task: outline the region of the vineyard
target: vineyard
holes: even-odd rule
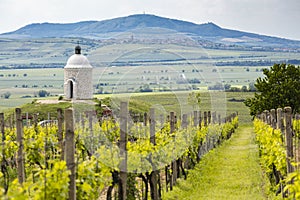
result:
[[[129,115],[127,102],[121,102],[119,115],[103,119],[99,119],[93,111],[79,113],[79,111],[74,109],[58,110],[57,115],[57,123],[40,125],[33,119],[30,123],[24,119],[24,115],[18,107],[15,111],[14,123],[8,122],[3,113],[0,114],[0,120],[2,137],[1,150],[0,195],[1,199],[162,199],[163,194],[173,189],[176,184],[178,178],[186,178],[189,172],[200,160],[203,155],[220,144],[225,140],[230,138],[238,124],[238,117],[235,113],[223,119],[217,113],[209,111],[205,112],[195,111],[178,117],[173,111],[167,116],[157,116],[153,108],[142,116]],[[291,184],[288,191],[294,191]]]
[[[259,115],[257,117],[254,121],[257,142],[259,146],[259,150],[263,166],[266,170],[274,191],[277,195],[281,194],[283,198],[294,199],[300,199],[300,174],[299,170],[300,152],[300,114],[293,115],[290,106],[283,109],[280,108],[276,110],[266,111]]]

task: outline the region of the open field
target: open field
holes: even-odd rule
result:
[[[98,95],[95,97],[99,98],[103,98],[108,96],[112,98],[113,105],[119,106],[121,100],[128,100],[132,103],[133,107],[135,103],[139,105],[144,105],[146,110],[149,110],[150,107],[155,107],[157,115],[162,114],[166,115],[170,112],[173,111],[177,113],[177,115],[183,114],[190,113],[194,110],[207,111],[215,111],[220,114],[223,118],[224,116],[234,112],[239,112],[239,119],[240,123],[251,123],[251,116],[249,115],[249,111],[242,101],[244,99],[249,97],[253,97],[253,93],[249,92],[210,92],[206,91],[200,92],[201,100],[200,108],[199,106],[194,107],[187,102],[188,94],[192,91],[187,91],[183,92],[171,92],[149,93],[122,94]]]
[[[80,38],[54,38],[32,39],[6,39],[2,38],[0,41],[1,45],[0,54],[0,68],[20,68],[29,67],[33,68],[50,67],[58,67],[62,68],[65,64],[67,60],[74,52],[74,47],[79,43],[82,48],[82,53],[88,56],[91,63],[96,67],[104,67],[109,66],[117,61],[159,61],[164,60],[170,61],[187,60],[191,63],[239,61],[268,61],[275,62],[288,60],[299,59],[299,53],[295,52],[265,51],[256,50],[250,51],[235,50],[217,49],[206,49],[198,45],[184,41],[169,41],[170,44],[164,43],[133,43],[117,40],[109,42]]]
[[[151,88],[154,92],[161,91],[187,91],[196,90],[206,92],[208,86],[217,83],[229,84],[232,86],[242,87],[243,85],[247,86],[263,73],[251,68],[247,73],[243,67],[226,67],[219,72],[205,71],[193,72],[194,66],[191,65],[186,67],[180,66],[165,67],[162,71],[162,66],[144,67],[123,67],[101,68],[95,68],[93,80],[95,87],[95,93],[99,92],[116,94],[119,93],[132,93],[137,92],[147,87]],[[63,94],[63,69],[56,68],[54,69],[20,69],[0,70],[0,96],[7,92],[12,93],[9,99],[2,98],[0,102],[0,110],[11,107],[14,107],[31,101],[37,97],[36,95],[39,90],[47,90],[54,99]],[[189,83],[188,80],[197,79],[201,83]],[[182,78],[183,73],[185,78]],[[181,73],[183,69],[185,72]]]
[[[217,82],[227,83],[232,85],[236,85],[240,86],[247,85],[258,77],[262,75],[261,69],[266,67],[243,67],[231,66],[221,67],[202,65],[193,65],[189,65],[155,66],[128,66],[118,67],[94,68],[94,75],[93,80],[94,84],[101,84],[105,92],[111,93],[112,88],[115,88],[115,92],[131,92],[138,89],[141,86],[148,84],[151,88],[156,90],[165,88],[170,90],[191,88],[192,87],[204,87],[204,88]],[[28,94],[32,91],[28,89],[42,88],[62,93],[63,91],[63,69],[58,68],[37,69],[14,69],[0,70],[0,90],[9,89],[10,91],[13,87],[13,93],[26,94],[25,90],[19,90],[25,88],[29,90],[27,93]]]
[[[133,92],[148,87],[155,91],[200,89],[204,89],[217,83],[229,84],[233,86],[241,87],[255,81],[257,77],[262,76],[262,69],[271,67],[275,63],[280,63],[299,58],[300,53],[286,52],[245,51],[208,49],[192,46],[183,46],[171,44],[167,45],[149,44],[150,45],[134,44],[123,44],[121,45],[107,45],[90,52],[88,57],[92,65],[98,67],[105,67],[103,68],[96,68],[94,76],[94,83],[99,85],[97,92],[101,91],[108,93]]]
[[[91,40],[82,40],[80,43],[83,54],[87,55],[90,62],[94,67],[93,80],[95,94],[104,93],[111,94],[128,93],[132,94],[137,92],[150,90],[156,93],[160,91],[169,92],[182,91],[191,92],[192,90],[206,92],[208,87],[216,85],[218,83],[226,84],[236,87],[248,86],[255,81],[258,77],[262,76],[262,69],[274,65],[266,63],[273,63],[286,61],[300,58],[300,53],[292,52],[240,51],[232,50],[205,49],[198,46],[193,46],[169,44],[117,44],[109,45],[99,42]],[[69,56],[73,54],[73,49],[77,42],[75,39],[24,40],[17,41],[8,39],[4,40],[0,40],[4,47],[0,51],[0,66],[7,68],[0,70],[0,96],[8,92],[12,95],[7,99],[1,98],[0,105],[0,110],[15,107],[32,101],[37,98],[37,94],[39,90],[45,90],[50,93],[53,99],[63,94],[63,68],[66,63]],[[16,69],[12,67],[31,67],[35,69]],[[40,68],[42,67],[59,67],[57,68]]]

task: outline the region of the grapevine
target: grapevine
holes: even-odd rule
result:
[[[280,183],[285,185],[283,193],[288,194],[288,199],[300,199],[300,176],[299,169],[291,173],[287,174],[286,150],[284,141],[283,140],[283,135],[279,129],[274,129],[269,125],[255,118],[254,122],[254,126],[256,134],[256,139],[259,145],[260,154],[263,166],[268,174],[276,175],[273,173],[279,173],[281,181]],[[292,124],[295,136],[299,138],[300,126],[300,120],[293,120]],[[292,163],[296,169],[299,165],[299,163]],[[271,178],[271,184],[273,181]],[[275,183],[279,185],[279,182]]]
[[[55,124],[47,127],[35,126],[23,128],[23,137],[25,169],[25,182],[19,183],[17,178],[16,153],[19,147],[16,138],[16,129],[5,129],[5,140],[3,144],[0,148],[3,153],[0,157],[1,163],[5,163],[6,170],[0,172],[0,198],[15,199],[68,199],[69,181],[70,172],[67,167],[65,161],[60,158],[63,151],[58,140],[58,128]],[[150,129],[140,123],[129,124],[128,128],[127,155],[127,171],[139,174],[147,181],[152,171],[163,169],[164,167],[169,166],[171,162],[178,160],[182,163],[188,160],[195,164],[199,159],[199,147],[207,144],[212,140],[215,146],[218,141],[229,138],[237,125],[238,117],[235,117],[232,121],[224,124],[212,124],[208,126],[201,124],[201,128],[195,126],[189,125],[185,128],[181,128],[181,120],[176,121],[174,133],[170,133],[170,123],[157,124],[155,136],[155,144],[150,142]],[[76,153],[75,151],[76,167],[76,199],[98,199],[103,193],[104,189],[111,185],[113,181],[112,176],[120,171],[119,168],[121,162],[119,145],[120,135],[120,126],[118,121],[114,119],[89,124],[85,121],[80,127],[80,123],[76,124],[75,135]],[[9,184],[4,188],[6,182]],[[93,129],[89,129],[91,125]]]

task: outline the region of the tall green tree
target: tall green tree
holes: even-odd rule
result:
[[[263,69],[264,78],[259,77],[256,81],[255,86],[257,90],[254,97],[246,99],[245,104],[247,106],[250,108],[250,114],[255,115],[264,111],[265,110],[280,108],[287,106],[291,106],[294,113],[300,111],[300,67],[298,66],[283,64],[275,64],[269,69]]]

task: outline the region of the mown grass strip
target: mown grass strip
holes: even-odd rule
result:
[[[205,155],[197,165],[195,169],[190,171],[186,181],[181,180],[172,192],[166,193],[163,195],[164,199],[179,199],[200,200],[204,199],[215,200],[222,200],[226,199],[230,200],[253,199],[257,200],[262,199],[269,199],[267,195],[267,182],[259,163],[258,149],[255,143],[253,130],[251,126],[243,126],[238,128],[230,140],[224,142],[221,146]]]

